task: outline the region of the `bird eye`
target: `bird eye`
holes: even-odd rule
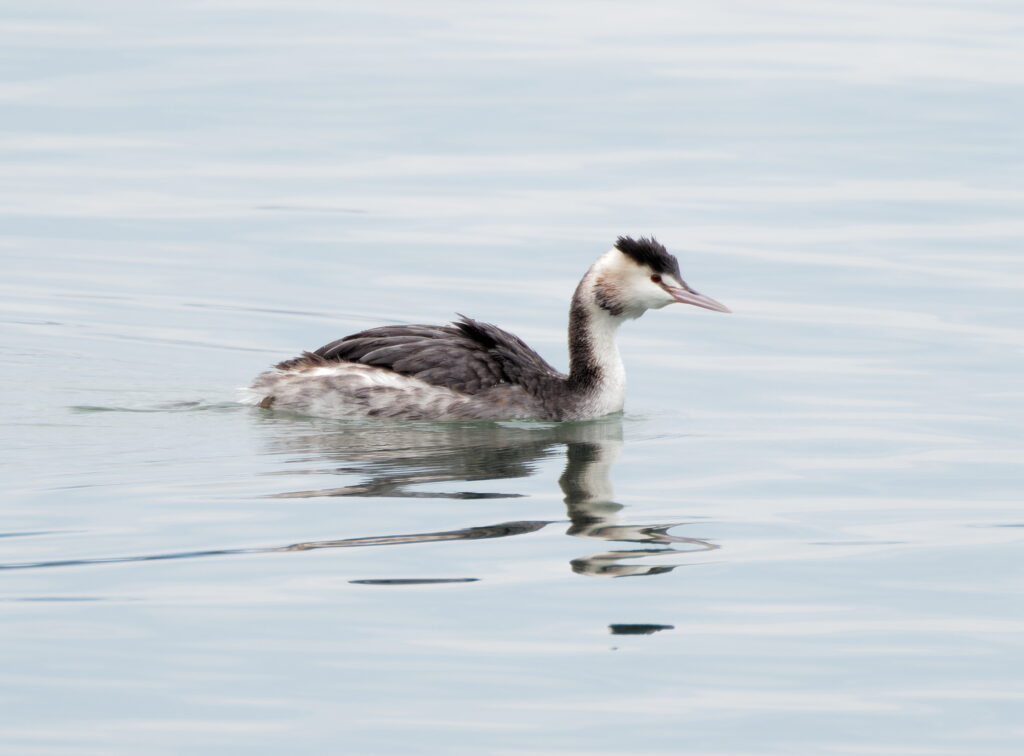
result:
[[[655,283],[661,283],[663,277],[659,274],[655,274],[651,275],[650,280]]]

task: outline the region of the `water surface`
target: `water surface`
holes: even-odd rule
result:
[[[0,15],[6,73],[0,85],[0,366],[5,504],[0,513],[0,750],[18,754],[282,753],[300,748],[371,754],[1018,754],[1024,740],[1021,723],[1022,353],[1021,89],[1020,9],[1014,3],[694,4],[395,3],[374,12],[356,4],[267,0],[82,6],[57,0]],[[238,405],[236,389],[269,364],[372,324],[446,321],[458,311],[511,329],[563,368],[567,300],[582,271],[621,234],[655,234],[678,254],[689,283],[733,308],[731,316],[680,307],[651,313],[621,332],[630,383],[626,414],[590,423],[347,423],[260,411]]]

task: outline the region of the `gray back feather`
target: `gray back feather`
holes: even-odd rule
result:
[[[377,327],[344,337],[298,358],[281,363],[277,367],[283,370],[342,361],[355,362],[378,367],[467,394],[478,394],[501,384],[519,385],[534,396],[545,394],[548,386],[565,378],[519,338],[496,326],[459,315],[461,319],[448,326],[414,325]]]

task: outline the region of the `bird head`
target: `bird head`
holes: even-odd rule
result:
[[[591,271],[594,298],[598,306],[615,316],[638,319],[647,309],[658,309],[677,302],[728,313],[729,309],[717,301],[693,290],[681,276],[677,259],[653,238],[634,238],[620,236],[611,250],[599,259]]]

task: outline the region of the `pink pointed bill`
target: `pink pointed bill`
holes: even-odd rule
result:
[[[707,296],[686,289],[674,287],[664,287],[678,302],[693,305],[711,310],[727,313],[731,313],[731,310],[716,300]]]

